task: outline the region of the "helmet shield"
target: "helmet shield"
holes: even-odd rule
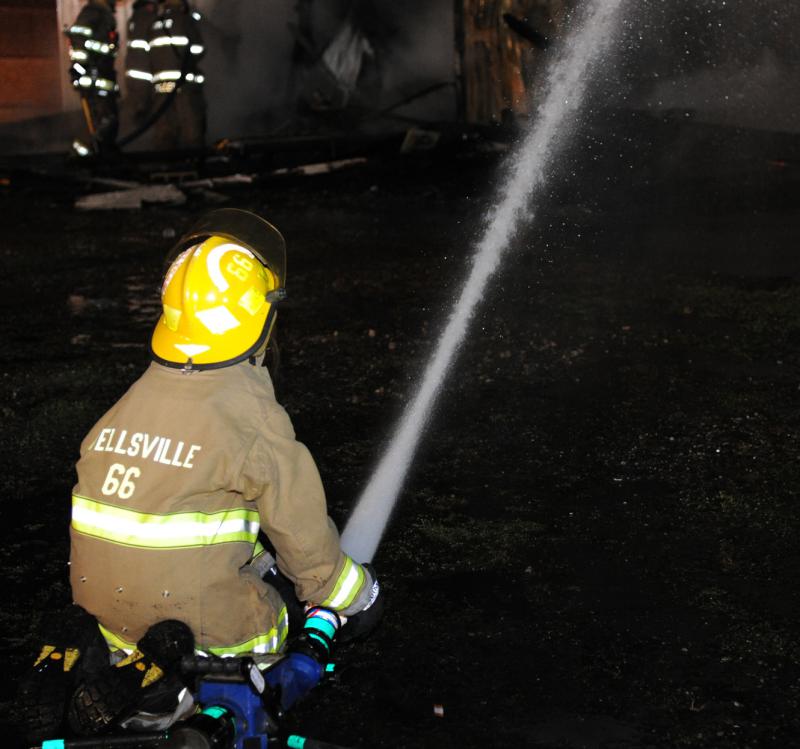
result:
[[[167,255],[166,264],[170,265],[182,251],[213,236],[220,236],[247,247],[278,279],[278,288],[284,288],[286,273],[286,247],[284,238],[275,226],[253,213],[239,209],[225,208],[212,211],[203,217],[181,238]]]

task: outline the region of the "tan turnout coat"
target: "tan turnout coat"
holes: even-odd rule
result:
[[[73,497],[70,575],[74,600],[97,618],[110,644],[130,648],[155,621],[173,618],[186,622],[194,632],[199,649],[227,654],[249,650],[278,650],[285,636],[286,619],[280,595],[248,564],[259,551],[255,536],[260,526],[276,549],[278,566],[295,584],[299,599],[350,613],[359,609],[371,581],[365,571],[341,552],[338,533],[328,516],[323,488],[315,463],[306,447],[297,441],[288,415],[277,402],[267,369],[244,362],[230,367],[185,373],[155,363],[97,423],[82,442]]]

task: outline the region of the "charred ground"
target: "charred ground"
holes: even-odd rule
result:
[[[362,747],[786,747],[799,741],[800,655],[798,573],[800,289],[796,251],[800,189],[795,140],[771,135],[627,120],[627,131],[612,119],[574,148],[498,276],[489,281],[468,341],[451,376],[376,562],[389,596],[386,620],[367,644],[342,654],[341,676],[299,709],[295,719],[308,735]],[[354,170],[324,177],[274,179],[227,191],[229,204],[258,211],[278,225],[289,240],[289,299],[280,314],[280,398],[318,461],[334,518],[342,524],[419,376],[461,280],[498,174],[497,157],[460,148],[437,156],[378,159]],[[148,207],[140,211],[81,213],[72,209],[75,191],[50,182],[20,180],[3,192],[2,432],[0,454],[5,480],[0,539],[4,585],[0,614],[5,670],[2,723],[13,730],[13,691],[45,625],[67,601],[69,495],[80,438],[147,365],[146,340],[157,314],[160,262],[174,237],[208,207],[199,196],[180,208]]]

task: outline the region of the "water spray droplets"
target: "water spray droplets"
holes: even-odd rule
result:
[[[358,561],[365,562],[373,558],[409,469],[422,433],[430,417],[434,403],[448,370],[466,334],[469,321],[501,259],[521,221],[531,221],[535,215],[535,209],[529,208],[530,197],[543,187],[547,167],[556,149],[575,122],[575,113],[585,94],[588,71],[599,64],[604,47],[613,36],[622,0],[594,0],[585,7],[581,21],[562,46],[561,55],[554,60],[549,75],[547,91],[532,128],[517,151],[499,200],[490,215],[487,227],[474,255],[472,268],[425,372],[419,390],[405,413],[391,442],[358,502],[342,536],[342,545],[345,551]]]

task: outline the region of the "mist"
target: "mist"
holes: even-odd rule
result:
[[[609,91],[609,101],[652,111],[684,110],[699,121],[747,128],[797,131],[800,126],[800,92],[796,84],[800,70],[800,6],[790,0],[753,0],[747,3],[735,3],[719,0],[662,2],[654,0],[640,0],[630,6],[632,10],[626,22],[621,61]]]

